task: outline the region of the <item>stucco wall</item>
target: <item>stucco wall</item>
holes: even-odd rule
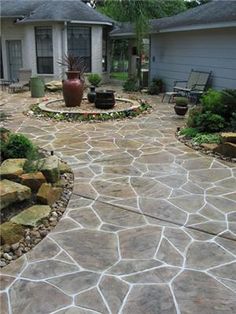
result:
[[[150,78],[158,77],[163,79],[166,85],[166,90],[172,90],[173,86],[175,80],[187,80],[189,73],[192,69],[206,71],[212,71],[212,77],[211,86],[216,89],[231,88],[236,88],[236,28],[228,28],[224,29],[190,31],[166,33],[159,33],[161,34],[151,36],[150,67]]]

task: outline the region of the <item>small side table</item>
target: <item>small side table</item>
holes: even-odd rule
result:
[[[174,97],[179,96],[179,92],[167,92],[163,94],[162,102],[164,102],[164,100],[166,97],[170,97],[168,99],[168,103],[169,103],[173,102],[174,98]]]

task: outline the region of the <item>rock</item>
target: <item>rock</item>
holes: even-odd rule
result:
[[[18,241],[17,243],[11,245],[12,250],[14,251],[18,249],[20,245]]]
[[[11,246],[7,244],[5,244],[3,248],[3,252],[5,253],[9,253],[11,250]]]
[[[1,260],[0,263],[0,267],[3,267],[7,265],[6,262]]]
[[[59,159],[55,156],[51,156],[43,159],[41,159],[42,164],[40,168],[40,170],[44,175],[46,178],[48,182],[54,183],[58,181],[59,179],[60,172],[59,171]]]
[[[215,151],[216,148],[217,150],[218,144],[210,143],[204,143],[200,145],[202,146],[201,147],[208,151]]]
[[[1,128],[0,137],[1,142],[3,143],[7,143],[10,135],[11,134],[10,130],[3,128]]]
[[[72,171],[71,167],[67,164],[61,161],[59,161],[59,168],[60,174],[68,173],[72,173]]]
[[[218,146],[214,151],[217,153],[219,153],[227,157],[235,158],[236,156],[236,143],[227,142],[223,142],[225,143],[218,145]]]
[[[19,178],[17,177],[22,174],[23,174],[23,167],[26,161],[26,159],[22,158],[18,159],[8,159],[3,162],[0,168],[0,175],[1,179],[11,179],[15,180]]]
[[[62,89],[62,82],[60,81],[53,80],[55,81],[51,81],[45,84],[46,89],[47,89],[51,91],[63,90]]]
[[[1,200],[0,209],[2,209],[13,203],[20,201],[22,201],[31,197],[31,190],[30,188],[20,184],[7,180],[2,180],[0,183],[0,194]]]
[[[222,143],[224,143],[228,142],[236,144],[236,133],[234,132],[224,132],[220,134],[221,139]]]
[[[46,179],[42,172],[37,172],[35,173],[29,173],[23,174],[20,176],[21,184],[25,185],[31,188],[32,191],[37,192],[41,185],[46,182]]]
[[[40,223],[42,219],[49,216],[51,209],[49,206],[45,205],[35,205],[23,211],[19,214],[15,216],[11,219],[11,222],[27,226],[31,226],[35,227],[36,226]]]
[[[40,230],[39,232],[41,236],[41,237],[45,237],[47,234],[48,233],[47,230]]]
[[[10,245],[20,241],[23,237],[24,233],[24,229],[23,226],[10,222],[6,222],[0,225],[1,243],[4,244],[8,244]]]
[[[37,194],[37,199],[40,203],[44,204],[51,205],[59,199],[61,195],[62,191],[62,189],[61,188],[53,187],[52,186],[50,183],[43,183],[40,188]]]
[[[7,253],[4,253],[3,256],[5,259],[11,261],[12,260],[12,256]]]

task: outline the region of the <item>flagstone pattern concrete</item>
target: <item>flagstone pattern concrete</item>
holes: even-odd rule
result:
[[[42,313],[75,314],[107,313],[142,314],[175,314],[209,314],[236,313],[236,165],[201,155],[177,141],[174,134],[176,127],[182,125],[183,120],[174,115],[172,105],[160,104],[158,97],[149,97],[149,101],[154,105],[154,111],[150,114],[130,120],[112,121],[101,123],[70,123],[39,120],[22,115],[22,111],[27,109],[29,104],[35,102],[28,93],[11,95],[3,93],[3,109],[10,113],[12,117],[4,124],[11,129],[28,135],[38,145],[54,152],[70,164],[75,174],[75,184],[67,210],[55,229],[31,251],[2,270],[1,303],[3,313],[22,314]]]

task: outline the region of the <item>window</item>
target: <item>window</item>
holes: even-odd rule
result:
[[[105,72],[107,71],[107,45],[108,39],[107,30],[103,28],[103,33],[102,50],[102,71]]]
[[[37,73],[40,74],[53,74],[53,53],[52,32],[52,28],[50,27],[36,27],[35,30],[36,48],[37,68]]]
[[[68,24],[67,36],[68,38],[68,53],[73,55],[84,59],[86,68],[86,72],[90,72],[91,70],[91,28],[89,27],[82,27],[78,25],[74,24]]]

